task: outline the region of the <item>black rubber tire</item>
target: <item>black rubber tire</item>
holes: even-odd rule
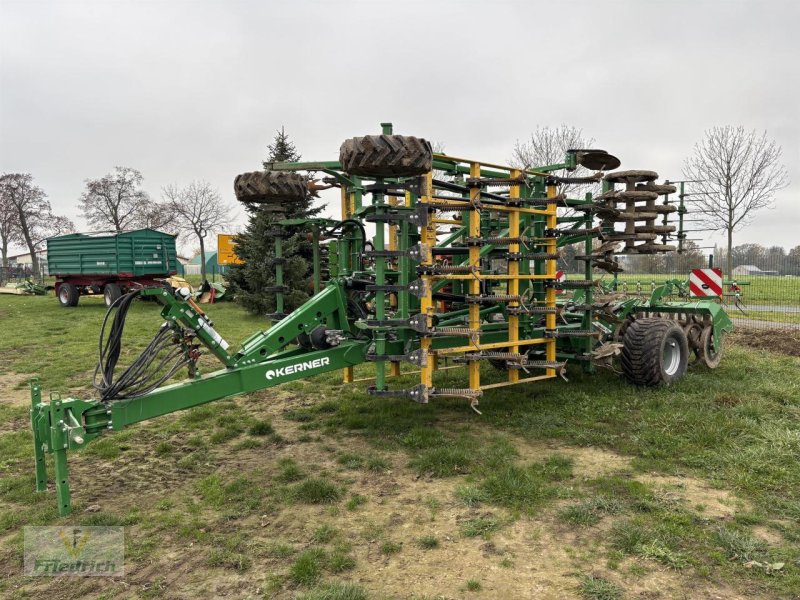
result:
[[[400,177],[421,175],[432,170],[432,149],[430,143],[425,139],[412,136],[392,135],[369,135],[349,139],[341,144],[339,161],[343,170],[349,174],[374,177],[379,176]]]
[[[62,283],[58,290],[58,300],[62,307],[74,307],[78,305],[79,298],[80,294],[78,289],[75,285],[68,283]]]
[[[669,385],[680,379],[685,373],[687,369],[689,351],[686,336],[682,328],[674,321],[656,318],[643,318],[635,321],[627,328],[623,341],[623,346],[620,358],[624,376],[630,382],[636,385],[652,387],[662,385]],[[677,364],[670,370],[665,368],[663,357],[665,348],[669,344],[674,344],[673,349],[680,353]]]
[[[296,173],[283,171],[258,171],[239,174],[234,181],[234,190],[238,201],[246,203],[279,203],[289,201],[300,201],[305,199],[308,194],[306,178]]]
[[[122,295],[122,291],[118,284],[110,283],[105,285],[103,293],[104,295],[104,301],[106,306],[109,307]]]
[[[722,343],[723,336],[720,336],[721,344],[719,350],[714,347],[713,327],[707,325],[703,330],[700,336],[697,355],[699,360],[706,366],[711,369],[717,368],[721,362],[723,353],[724,346]]]

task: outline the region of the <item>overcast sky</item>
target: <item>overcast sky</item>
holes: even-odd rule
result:
[[[237,173],[258,169],[276,129],[284,126],[306,160],[336,160],[340,143],[348,137],[378,132],[380,121],[394,121],[395,131],[443,142],[451,154],[505,163],[513,146],[537,125],[573,124],[621,159],[623,168],[653,169],[665,178],[680,179],[683,160],[708,127],[731,124],[767,131],[781,146],[792,184],[778,195],[775,209],[763,211],[734,241],[791,247],[800,244],[800,1],[529,1],[261,1],[209,0],[159,1],[72,1],[0,0],[0,172],[31,172],[57,210],[85,228],[76,207],[85,179],[99,177],[121,164],[141,170],[148,193],[159,198],[162,185],[207,179],[233,204],[232,181]]]

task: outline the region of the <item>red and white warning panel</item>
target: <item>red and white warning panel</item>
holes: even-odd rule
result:
[[[559,283],[566,281],[566,273],[560,270],[556,272],[556,281]],[[556,290],[556,294],[562,294],[566,293],[566,290],[557,288]]]
[[[718,297],[722,296],[723,288],[723,283],[722,270],[719,268],[709,268],[707,269],[693,269],[691,273],[689,282],[690,290],[690,295],[694,297]]]

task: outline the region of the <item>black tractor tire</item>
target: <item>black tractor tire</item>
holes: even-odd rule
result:
[[[412,136],[390,135],[369,135],[349,139],[341,144],[339,161],[343,170],[352,175],[375,177],[383,176],[396,177],[416,176],[432,171],[432,149],[430,143],[424,139]]]
[[[303,201],[308,195],[307,182],[304,177],[296,173],[284,171],[259,171],[239,174],[234,181],[234,190],[238,201],[245,203],[262,203],[266,204],[296,201]]]
[[[59,287],[57,296],[62,307],[74,307],[78,305],[79,298],[80,294],[78,289],[75,285],[68,283],[62,283]]]
[[[689,353],[686,335],[681,327],[674,321],[656,318],[642,318],[634,321],[626,330],[621,355],[621,363],[624,376],[630,382],[636,385],[651,387],[662,385],[669,385],[680,379],[686,373]]]
[[[110,308],[116,300],[122,296],[122,291],[119,285],[112,283],[110,283],[105,285],[103,292],[105,305]]]
[[[721,363],[724,347],[722,343],[723,335],[720,336],[720,348],[716,348],[714,342],[713,327],[709,325],[704,328],[701,334],[697,351],[697,357],[705,366],[711,369],[717,368]]]

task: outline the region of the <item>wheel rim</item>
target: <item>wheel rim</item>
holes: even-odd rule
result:
[[[59,290],[59,299],[60,299],[62,303],[66,303],[68,300],[68,294],[66,288],[62,286]]]
[[[662,367],[666,375],[674,375],[678,370],[681,359],[681,350],[677,340],[670,336],[665,342],[662,353]]]

